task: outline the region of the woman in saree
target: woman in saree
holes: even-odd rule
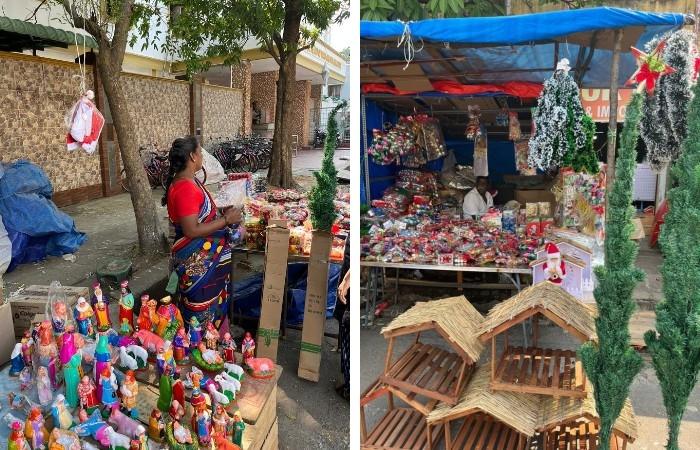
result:
[[[203,167],[203,157],[202,150],[195,137],[177,138],[173,143],[169,155],[170,169],[162,202],[167,208],[169,217],[174,233],[174,242],[172,248],[172,269],[177,278],[179,297],[179,307],[185,324],[189,324],[191,317],[196,316],[198,321],[203,324],[210,322],[218,329],[227,322],[229,303],[231,295],[231,226],[240,222],[241,218],[240,210],[230,208],[224,211],[222,216],[217,215],[217,209],[212,197],[195,175]]]

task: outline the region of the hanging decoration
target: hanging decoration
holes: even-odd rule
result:
[[[659,171],[680,156],[681,145],[687,134],[687,122],[688,106],[692,98],[692,89],[699,65],[695,43],[695,34],[685,29],[662,36],[649,42],[647,60],[654,55],[661,61],[650,64],[665,73],[663,77],[660,72],[654,82],[656,87],[645,97],[640,126],[640,135],[644,142],[647,150],[647,159],[652,169]]]
[[[586,148],[587,138],[584,120],[585,113],[581,104],[578,85],[569,74],[570,68],[568,59],[562,59],[558,64],[553,76],[545,82],[543,91],[538,100],[538,104],[533,115],[533,122],[537,125],[529,143],[529,152],[528,159],[530,166],[543,170],[561,165],[566,154],[570,153],[569,159]]]
[[[480,116],[481,114],[479,105],[468,105],[468,122],[466,130],[465,135],[468,140],[477,140],[481,133],[480,122]]]
[[[474,158],[473,165],[474,175],[478,177],[479,176],[488,177],[489,173],[488,166],[488,145],[486,129],[483,126],[474,144]]]
[[[68,151],[72,151],[81,148],[89,154],[95,153],[100,135],[105,122],[104,116],[96,107],[92,101],[94,98],[94,92],[88,89],[66,114],[64,119],[67,130],[66,142]]]
[[[522,133],[521,130],[521,126],[518,117],[518,113],[510,111],[508,114],[509,140],[514,141],[520,141]]]
[[[400,118],[398,123],[385,132],[377,129],[373,130],[373,143],[368,149],[368,154],[374,163],[381,165],[389,165],[395,163],[408,167],[417,168],[433,160],[441,158],[445,155],[444,138],[437,120],[424,114],[405,116]]]
[[[667,75],[676,71],[664,62],[661,56],[666,45],[666,41],[661,40],[650,53],[646,53],[631,46],[631,53],[637,59],[638,68],[627,81],[624,85],[629,86],[636,84],[638,85],[637,91],[641,91],[645,87],[647,94],[653,94],[658,79],[663,75]]]

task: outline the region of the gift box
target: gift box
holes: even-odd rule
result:
[[[541,223],[541,234],[546,234],[550,232],[554,226],[555,222],[553,217],[548,217],[544,218],[541,218],[540,225]]]
[[[541,230],[541,223],[539,217],[534,219],[529,219],[527,223],[526,222],[526,227],[525,232],[528,237],[536,237],[541,236],[542,231]]]
[[[454,265],[454,254],[452,253],[447,253],[445,254],[439,254],[438,256],[438,260],[437,260],[439,265]]]

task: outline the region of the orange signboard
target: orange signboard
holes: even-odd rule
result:
[[[610,104],[609,100],[610,94],[609,89],[590,89],[580,89],[580,92],[582,105],[587,114],[589,114],[595,122],[609,122],[610,114]],[[624,122],[625,116],[626,108],[630,101],[634,90],[632,89],[618,89],[618,103],[617,122]]]

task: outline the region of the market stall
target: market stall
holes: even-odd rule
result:
[[[618,113],[624,114],[624,103],[618,111],[618,93],[637,63],[628,50],[632,46],[643,48],[653,37],[682,27],[689,19],[681,14],[659,14],[604,7],[518,16],[427,20],[409,23],[361,22],[362,52],[362,201],[364,205],[361,265],[368,268],[365,319],[371,322],[379,293],[376,286],[392,284],[392,280],[380,279],[387,269],[395,269],[395,287],[405,284],[470,288],[508,288],[502,278],[463,283],[464,272],[508,274],[515,291],[522,287],[521,275],[541,274],[544,243],[564,237],[574,240],[594,261],[602,258],[601,245],[604,239],[605,192],[614,172],[614,158],[607,156],[614,143]],[[609,87],[609,115],[602,119],[581,101],[580,90]],[[455,271],[456,282],[402,279],[399,269]],[[590,273],[591,262],[582,262],[569,253],[552,252],[565,258],[561,262],[563,272]],[[577,298],[591,296],[581,283],[568,282],[567,290],[578,291]],[[486,189],[474,189],[479,177],[489,177]],[[473,213],[473,196],[481,209]]]

